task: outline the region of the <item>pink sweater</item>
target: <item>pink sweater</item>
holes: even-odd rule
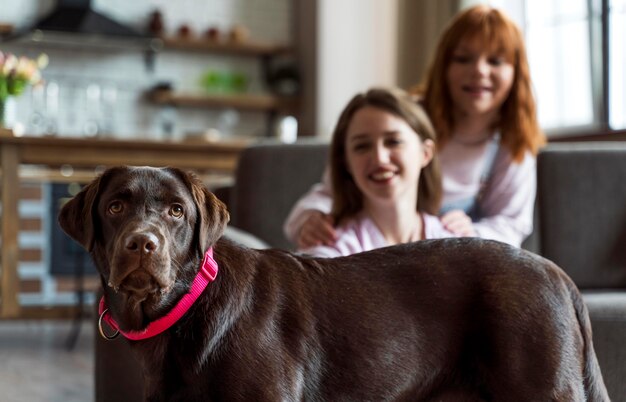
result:
[[[360,214],[355,217],[347,221],[337,228],[338,241],[332,246],[318,246],[298,251],[318,257],[333,257],[344,256],[388,246],[389,245],[377,226],[366,214]],[[422,213],[425,238],[428,239],[450,237],[454,236],[444,228],[438,218],[428,214]]]
[[[479,237],[497,240],[517,246],[532,232],[534,204],[536,192],[536,160],[529,151],[520,163],[513,162],[509,151],[500,147],[492,169],[493,174],[484,192],[481,202],[481,218],[474,223],[474,228]],[[487,143],[473,146],[464,145],[451,141],[439,152],[442,170],[444,195],[443,205],[465,198],[474,196],[479,189],[480,177],[486,162]],[[294,206],[284,226],[284,230],[288,238],[293,241],[311,209],[329,213],[332,205],[328,175],[325,174],[322,183],[314,185],[310,191]]]

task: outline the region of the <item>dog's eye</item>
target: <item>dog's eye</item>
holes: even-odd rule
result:
[[[113,214],[117,214],[123,211],[123,204],[119,201],[114,201],[110,203],[108,207],[108,211]]]
[[[183,216],[184,211],[182,206],[178,204],[175,204],[170,207],[169,214],[174,217],[179,218]]]

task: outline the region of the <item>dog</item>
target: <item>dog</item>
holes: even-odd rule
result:
[[[221,237],[229,218],[226,208],[194,175],[175,168],[118,167],[107,170],[62,207],[58,221],[64,231],[89,251],[100,274],[103,290],[100,319],[103,336],[112,338],[114,329],[129,338],[134,353],[143,367],[146,399],[152,401],[605,401],[609,400],[593,347],[588,312],[574,283],[558,266],[542,257],[498,242],[471,238],[428,240],[332,259],[315,258],[275,249],[252,250]]]

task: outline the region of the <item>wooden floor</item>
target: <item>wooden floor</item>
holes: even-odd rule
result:
[[[0,402],[92,402],[94,398],[93,392],[94,386],[93,369],[94,365],[93,348],[93,327],[90,321],[84,321],[73,349],[68,350],[67,341],[72,329],[72,321],[0,321]]]

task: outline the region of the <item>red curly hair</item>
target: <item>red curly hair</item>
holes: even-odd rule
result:
[[[437,131],[439,147],[443,147],[450,138],[455,127],[453,115],[454,106],[447,83],[447,72],[453,56],[453,52],[462,40],[478,39],[487,44],[489,50],[501,53],[514,67],[514,79],[509,95],[501,107],[500,119],[495,128],[500,130],[502,145],[508,148],[516,162],[521,162],[526,151],[536,155],[540,147],[545,144],[545,136],[539,126],[536,115],[536,107],[531,86],[529,67],[523,37],[520,30],[512,20],[499,10],[485,5],[477,5],[461,12],[451,21],[442,34],[433,60],[423,83],[415,91],[421,96],[424,107]]]

